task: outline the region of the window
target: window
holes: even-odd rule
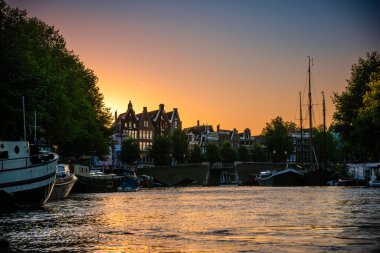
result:
[[[148,121],[149,120],[144,120],[144,127],[148,127],[149,126]]]

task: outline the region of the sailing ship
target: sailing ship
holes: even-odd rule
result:
[[[313,144],[313,108],[311,88],[311,64],[312,58],[308,55],[308,104],[309,126],[308,150],[309,166],[308,171],[305,175],[305,185],[310,185],[319,186],[326,185],[331,174],[324,168],[320,168]],[[326,148],[326,120],[325,103],[324,92],[322,92],[323,102],[322,100],[323,110],[323,127],[324,141],[323,161],[324,167],[328,166],[326,160],[327,155]],[[302,138],[302,131],[303,133],[302,124],[302,109],[300,109],[301,143],[303,142]],[[301,156],[302,168],[303,166],[303,151]],[[301,93],[300,96],[300,108],[302,107],[301,100]]]

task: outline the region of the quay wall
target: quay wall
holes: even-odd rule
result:
[[[180,185],[185,181],[191,180],[195,182],[193,183],[202,185],[206,184],[205,179],[206,181],[208,170],[208,165],[203,165],[200,163],[198,164],[184,164],[169,166],[161,166],[138,168],[136,171],[137,176],[146,175],[154,177],[157,180],[169,186]]]
[[[171,166],[161,166],[138,168],[136,171],[137,176],[146,175],[151,176],[163,183],[170,186],[180,185],[184,185],[188,182],[193,181],[193,184],[206,185],[219,185],[221,172],[224,171],[235,171],[239,179],[239,184],[244,184],[251,181],[254,177],[256,175],[265,170],[285,169],[286,165],[285,163],[262,163],[248,162],[246,163],[236,162],[233,168],[223,169],[225,168],[213,168],[208,163],[190,164],[183,164]],[[290,164],[289,166],[295,167],[295,165]]]

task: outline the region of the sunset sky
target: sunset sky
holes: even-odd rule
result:
[[[368,52],[380,50],[380,1],[325,0],[321,1],[279,0],[260,1],[252,0],[193,0],[164,1],[160,0],[142,1],[66,0],[6,0],[10,6],[26,9],[30,17],[35,16],[58,29],[67,42],[67,48],[74,51],[88,68],[92,69],[99,78],[98,86],[105,99],[106,106],[119,113],[126,111],[130,99],[137,113],[141,113],[144,105],[150,110],[157,110],[160,103],[164,103],[167,112],[177,107],[184,127],[195,125],[198,119],[203,124],[221,125],[222,130],[237,128],[240,132],[249,127],[253,134],[260,134],[267,122],[279,115],[285,120],[299,123],[299,92],[303,92],[303,103],[307,104],[307,56],[313,56],[312,79],[315,120],[314,125],[322,123],[322,91],[326,93],[327,119],[330,124],[334,108],[331,98],[334,92],[342,92],[351,73],[351,66]]]

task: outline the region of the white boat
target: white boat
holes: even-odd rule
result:
[[[69,194],[75,183],[78,179],[77,178],[74,174],[70,172],[69,165],[65,164],[58,164],[57,167],[57,172],[56,179],[53,190],[49,199],[49,200],[60,199],[66,198]]]
[[[0,141],[0,195],[1,205],[0,209],[8,209],[14,207],[39,207],[44,205],[48,199],[50,195],[54,185],[56,174],[56,167],[58,159],[58,155],[50,152],[39,152],[37,148],[24,141]]]
[[[368,182],[370,187],[380,187],[379,173],[380,171],[380,165],[372,167],[371,166],[371,170],[370,181]]]

